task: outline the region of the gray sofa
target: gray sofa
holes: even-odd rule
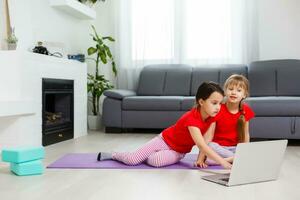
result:
[[[300,139],[300,60],[271,60],[269,61],[261,61],[250,63],[248,71],[248,76],[250,83],[250,92],[251,96],[248,100],[249,105],[252,107],[256,114],[256,116],[250,124],[251,137],[262,138],[275,138]]]
[[[106,132],[121,132],[129,128],[162,129],[174,124],[179,117],[194,105],[194,96],[199,85],[204,81],[212,81],[220,83],[222,85],[229,76],[234,73],[242,74],[249,78],[250,84],[250,91],[251,97],[246,100],[256,113],[256,117],[251,121],[250,126],[251,136],[257,138],[277,138],[300,139],[300,86],[300,60],[273,60],[271,61],[260,61],[251,63],[249,67],[245,65],[210,65],[193,67],[188,65],[152,65],[144,67],[140,75],[137,91],[123,90],[109,90],[104,92],[105,98],[103,104],[103,122]]]

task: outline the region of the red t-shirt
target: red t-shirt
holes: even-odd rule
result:
[[[226,104],[222,104],[220,110],[218,114],[215,118],[216,122],[216,127],[214,135],[213,142],[215,142],[223,146],[236,146],[238,143],[238,138],[237,123],[239,118],[241,114],[241,112],[239,112],[235,114],[230,113],[227,108]],[[255,115],[253,111],[247,104],[243,104],[243,108],[245,116],[245,120],[248,121],[254,117]]]
[[[176,124],[164,130],[162,133],[163,138],[166,143],[174,150],[181,153],[186,153],[190,152],[192,148],[195,144],[192,138],[188,129],[188,126],[192,126],[197,127],[200,129],[202,136],[206,132],[210,125],[214,120],[213,119],[215,118],[210,118],[210,117],[204,121],[202,119],[201,114],[196,110],[198,109],[194,108],[184,114],[176,123]]]

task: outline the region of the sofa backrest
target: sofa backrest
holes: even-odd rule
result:
[[[248,73],[250,84],[250,95],[253,96],[300,96],[300,77],[299,79],[300,71],[300,60],[288,59],[286,60],[279,60],[259,61],[253,62],[249,65],[249,69]]]
[[[162,95],[171,96],[175,96],[179,95],[184,96],[189,96],[190,92],[190,84],[191,78],[192,66],[179,64],[163,64],[159,65],[149,65],[144,67],[141,73],[139,78],[139,82],[137,90],[137,95],[152,96],[150,95],[158,96]]]
[[[230,75],[235,73],[244,75],[247,77],[247,65],[205,65],[194,67],[189,65],[171,64],[165,64],[163,65],[151,65],[145,66],[140,75],[139,82],[137,90],[137,95],[144,96],[158,96],[162,95],[167,96],[193,96],[195,95],[200,84],[205,81],[213,81],[221,84],[221,86]]]
[[[137,94],[140,95],[162,95],[163,91],[164,82],[165,76],[165,72],[160,69],[161,64],[156,66],[152,66],[144,67],[140,74],[138,87],[137,90]]]
[[[213,81],[220,84],[223,88],[223,85],[228,77],[233,74],[241,74],[247,77],[247,67],[248,66],[244,65],[226,64],[228,65],[203,65],[193,68],[192,78],[191,89],[191,94],[192,96],[196,95],[197,90],[200,84],[205,81]]]

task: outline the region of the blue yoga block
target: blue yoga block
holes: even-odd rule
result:
[[[45,154],[44,148],[42,147],[20,147],[22,148],[18,148],[4,149],[2,151],[2,160],[5,162],[20,163],[29,161],[36,160],[44,158]]]
[[[10,170],[15,173],[15,174],[20,176],[33,175],[41,174],[45,171],[44,170],[41,160],[34,160],[36,161],[32,161],[20,163],[19,164],[13,163],[10,164]]]

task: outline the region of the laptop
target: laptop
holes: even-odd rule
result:
[[[273,141],[268,141],[245,143],[241,143],[237,145],[234,161],[232,166],[231,173],[225,174],[219,174],[215,175],[203,176],[202,179],[213,182],[223,185],[228,186],[232,186],[253,183],[275,180],[278,178],[280,170],[287,144],[287,140],[275,140]]]

